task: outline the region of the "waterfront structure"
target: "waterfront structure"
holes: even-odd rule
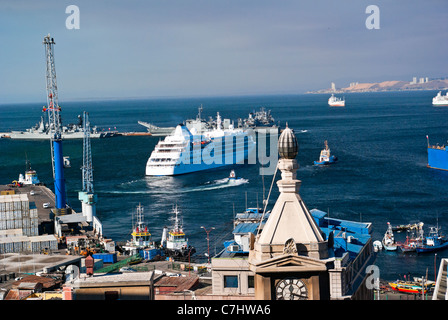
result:
[[[155,274],[153,270],[149,272],[134,272],[114,274],[95,274],[95,276],[88,277],[84,274],[76,279],[65,283],[63,290],[66,296],[65,300],[150,300],[154,300],[154,281],[161,276]]]
[[[242,213],[238,213],[234,220],[234,229],[232,232],[234,238],[224,242],[224,249],[212,258],[211,266],[212,266],[212,295],[239,296],[248,299],[252,299],[255,293],[254,280],[254,274],[249,268],[248,259],[250,248],[255,236],[263,229],[264,224],[269,216],[269,212],[264,213],[263,209],[255,208],[248,208]]]

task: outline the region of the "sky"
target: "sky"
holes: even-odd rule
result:
[[[448,76],[448,25],[447,21],[448,1],[444,0],[222,0],[99,0],[93,1],[65,0],[0,0],[0,103],[20,103],[45,101],[45,54],[42,40],[49,32],[55,40],[55,61],[60,101],[98,99],[286,94],[298,94],[330,87],[332,81],[338,87],[346,87],[351,82],[375,82],[391,80],[412,81],[413,76],[434,78]],[[65,10],[70,4],[79,7],[79,29],[67,29],[66,20],[71,16]],[[365,13],[368,5],[376,5],[379,10],[379,29],[367,29],[366,21],[373,12]]]

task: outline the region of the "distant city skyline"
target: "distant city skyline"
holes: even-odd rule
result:
[[[60,101],[95,99],[248,95],[269,94],[297,94],[329,87],[332,81],[340,88],[355,82],[376,82],[393,80],[412,81],[413,77],[437,78],[446,76],[448,68],[447,50],[448,26],[446,19],[448,4],[446,0],[410,1],[319,0],[313,1],[282,0],[212,1],[203,0],[141,1],[93,1],[18,0],[14,1],[0,1],[0,38],[2,45],[0,64],[1,76],[0,103],[45,102],[45,60],[42,42],[44,36],[49,33],[56,40],[55,55]],[[65,11],[70,4],[79,8],[79,29],[68,29],[66,24],[70,14]],[[372,4],[378,7],[379,29],[367,29],[367,20],[370,16],[365,9]]]

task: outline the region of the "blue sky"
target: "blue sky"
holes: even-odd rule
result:
[[[55,52],[60,101],[66,100],[195,96],[271,94],[293,94],[329,87],[333,80],[340,88],[354,81],[369,82],[388,80],[410,80],[414,77],[435,77],[448,76],[448,25],[447,20],[448,0],[411,1],[407,0],[293,0],[196,0],[86,1],[82,0],[60,1],[8,1],[0,0],[0,102],[45,102],[45,60],[42,42],[44,36],[49,33],[56,39]],[[368,30],[365,26],[367,5],[376,4],[380,10],[380,30]],[[66,29],[66,6],[76,4],[80,11],[80,30]]]

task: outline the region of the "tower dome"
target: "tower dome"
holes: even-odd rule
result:
[[[281,159],[295,159],[298,153],[298,143],[294,133],[292,129],[289,128],[287,124],[286,123],[286,127],[283,131],[279,138],[278,143],[278,151]]]

